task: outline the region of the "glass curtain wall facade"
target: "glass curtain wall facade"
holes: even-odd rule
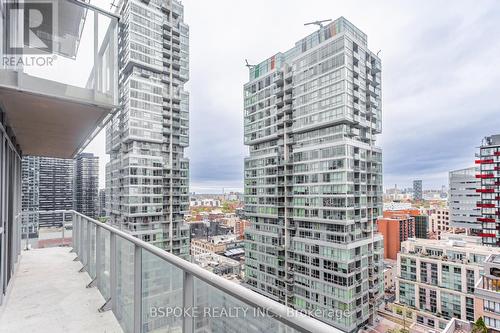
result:
[[[43,211],[64,210],[69,210],[73,209],[73,176],[74,168],[72,159],[66,159],[49,157],[33,156],[24,156],[22,159],[22,187],[23,235],[29,233],[30,237],[37,235],[40,227],[58,227],[62,225],[63,213],[43,213]]]
[[[413,196],[414,200],[422,200],[423,198],[423,191],[422,180],[414,180],[413,183]]]
[[[94,218],[98,217],[98,206],[99,168],[99,158],[90,153],[80,153],[75,159],[74,166],[74,202],[75,210],[89,217]]]
[[[21,157],[13,133],[9,130],[5,119],[5,115],[0,107],[0,136],[1,140],[0,151],[0,306],[3,302],[6,294],[11,285],[10,282],[13,276],[20,253],[21,247],[21,225],[20,221],[21,205]]]
[[[38,233],[39,213],[39,195],[40,179],[39,175],[40,165],[40,158],[30,157],[24,157],[22,160],[22,209],[23,213],[22,220],[22,233],[23,237],[37,237]]]
[[[353,332],[373,319],[376,305],[383,294],[383,239],[375,230],[376,220],[382,213],[382,150],[375,146],[375,136],[381,132],[381,63],[379,58],[367,48],[366,35],[344,18],[340,18],[296,43],[295,47],[284,53],[279,53],[257,65],[250,67],[249,82],[244,85],[244,140],[249,149],[249,156],[245,160],[245,213],[252,224],[245,234],[245,247],[246,283],[250,288],[296,309],[309,313],[346,332]],[[337,309],[343,315],[332,315]]]
[[[476,234],[481,231],[481,224],[477,221],[481,216],[481,209],[476,206],[478,201],[480,200],[480,193],[477,191],[480,190],[480,180],[475,177],[478,172],[478,168],[472,167],[472,168],[450,171],[449,174],[449,199],[450,221],[450,226],[457,228],[467,228],[472,234]]]
[[[150,1],[129,0],[121,2],[120,13],[122,19],[119,32],[120,92],[121,109],[106,129],[106,148],[111,160],[106,167],[107,212],[112,223],[140,238],[177,255],[188,255],[189,229],[184,223],[184,215],[189,205],[188,187],[189,161],[184,156],[184,149],[188,146],[189,94],[183,88],[189,77],[188,56],[189,28],[183,21],[183,7],[178,1],[154,0]]]

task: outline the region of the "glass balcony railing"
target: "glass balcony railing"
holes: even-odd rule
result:
[[[106,107],[118,105],[118,68],[117,45],[118,17],[83,2],[74,0],[43,0],[43,6],[36,5],[36,1],[21,0],[15,1],[0,1],[0,25],[3,29],[0,46],[0,87],[9,88],[41,95],[100,105]],[[23,13],[30,12],[28,16]],[[39,25],[33,23],[42,22]]]
[[[66,211],[65,215],[71,214],[71,222],[61,223],[59,230],[66,235],[53,233],[53,246],[68,246],[68,235],[72,235],[69,242],[83,266],[81,271],[86,271],[92,280],[88,287],[96,286],[107,302],[98,310],[103,311],[111,310],[125,332],[215,332],[219,333],[246,332],[309,332],[319,333],[323,332],[336,333],[340,331],[322,322],[250,290],[234,282],[227,280],[196,265],[110,226],[73,211]]]

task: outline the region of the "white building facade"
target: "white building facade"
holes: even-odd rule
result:
[[[429,219],[429,230],[428,230],[430,238],[441,240],[441,234],[450,230],[450,223],[449,208],[437,208],[430,214]]]
[[[481,231],[482,227],[480,222],[477,219],[481,217],[481,208],[477,208],[477,202],[480,201],[480,195],[477,191],[480,187],[480,180],[474,176],[479,172],[475,167],[451,171],[449,173],[449,199],[450,227],[469,229],[472,233]]]
[[[493,253],[500,253],[498,249],[463,240],[438,240],[412,239],[402,243],[397,262],[396,291],[396,303],[392,310],[397,314],[403,309],[412,314],[412,319],[418,324],[432,329],[441,330],[445,328],[450,319],[457,318],[466,321],[474,321],[475,316],[474,299],[474,289],[482,274],[485,260]]]

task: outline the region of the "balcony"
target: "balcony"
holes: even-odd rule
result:
[[[481,208],[495,208],[495,204],[490,203],[486,203],[478,202],[476,205],[476,207]]]
[[[117,35],[118,17],[81,2],[70,0],[53,1],[47,3],[54,8],[47,21],[53,24],[43,24],[43,31],[38,31],[42,44],[33,46],[19,36],[23,26],[23,20],[11,13],[16,11],[6,9],[7,14],[0,17],[0,23],[3,27],[6,21],[18,29],[11,31],[7,28],[4,35],[7,40],[0,48],[0,55],[3,60],[0,66],[0,100],[8,122],[24,155],[32,155],[71,158],[97,134],[118,104],[117,81],[118,75],[117,46]],[[15,44],[16,49],[6,47]]]
[[[493,159],[489,159],[483,160],[479,159],[481,160],[475,160],[475,164],[493,164],[494,162],[494,160]]]
[[[495,190],[493,189],[476,189],[476,193],[495,193]]]
[[[497,221],[493,218],[477,218],[478,223],[479,222],[490,223],[494,223]]]
[[[475,296],[483,300],[487,300],[495,302],[500,302],[500,256],[495,254],[491,254],[485,261],[484,266],[484,273],[477,282],[474,289]]]
[[[73,261],[75,255],[66,247],[52,247],[54,248],[34,249],[23,252],[14,287],[9,297],[7,305],[2,315],[0,315],[1,331],[12,332],[44,332],[42,328],[46,328],[45,332],[61,331],[54,323],[63,323],[66,331],[75,332],[81,331],[90,332],[122,332],[121,328],[111,312],[98,313],[96,309],[105,301],[96,289],[88,289],[84,287],[90,282],[88,275],[79,273],[81,264]]]
[[[241,327],[245,327],[245,332],[342,332],[313,318],[296,311],[165,251],[108,225],[99,222],[74,211],[65,211],[65,215],[71,214],[71,221],[59,229],[51,231],[52,241],[34,242],[26,248],[49,244],[62,247],[37,249],[23,251],[19,272],[14,278],[14,285],[0,321],[16,331],[30,331],[39,327],[50,327],[50,331],[66,331],[73,327],[73,331],[147,332],[156,331],[197,332],[201,329],[207,332],[241,332]],[[54,310],[44,316],[46,309]]]
[[[476,178],[481,179],[487,179],[494,178],[494,174],[478,174],[474,177]]]

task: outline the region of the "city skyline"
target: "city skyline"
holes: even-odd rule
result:
[[[317,1],[167,0],[43,0],[0,0],[0,25],[5,32],[0,48],[0,139],[0,331],[122,332],[247,333],[275,332],[338,333],[390,332],[395,333],[500,333],[500,120],[496,92],[500,78],[500,43],[494,43],[500,20],[498,0],[485,0],[473,8],[468,1],[401,2],[397,0]],[[26,64],[25,59],[43,59],[48,62]]]
[[[423,179],[424,190],[447,184],[449,170],[473,166],[475,152],[484,136],[495,134],[500,124],[500,118],[494,116],[498,109],[495,100],[495,81],[500,79],[500,72],[493,69],[500,64],[498,57],[500,47],[494,43],[473,44],[477,40],[500,31],[496,23],[500,17],[497,1],[485,1],[482,6],[470,7],[466,1],[455,2],[451,9],[445,1],[426,4],[389,1],[373,3],[363,1],[366,11],[360,11],[357,4],[321,1],[306,7],[295,1],[290,1],[285,9],[276,4],[259,1],[250,7],[223,1],[213,3],[185,0],[186,20],[190,22],[191,53],[190,66],[191,79],[186,89],[191,93],[191,110],[190,129],[192,136],[186,155],[191,161],[191,192],[204,193],[220,193],[223,186],[228,190],[243,190],[243,160],[245,153],[243,142],[242,91],[241,86],[247,78],[246,58],[251,63],[271,56],[268,50],[290,48],[295,40],[316,30],[313,26],[304,27],[303,23],[316,20],[344,16],[364,31],[370,31],[369,42],[375,52],[381,50],[380,56],[385,65],[382,102],[385,110],[380,146],[384,148],[384,185],[391,187],[396,183],[401,187],[410,187],[413,179]],[[86,150],[98,154],[104,165],[109,158],[104,152],[104,133],[100,135]],[[276,42],[260,37],[266,34],[282,36]],[[104,171],[100,170],[100,187],[104,185]],[[274,15],[278,10],[285,13],[278,17]],[[385,16],[390,16],[391,20],[386,23]],[[371,16],[362,15],[370,11]]]

